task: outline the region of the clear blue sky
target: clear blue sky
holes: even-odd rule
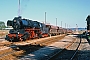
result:
[[[58,21],[57,25],[60,26],[61,26],[61,20],[62,22],[62,27],[65,27],[65,23],[69,25],[71,26],[69,27],[76,27],[76,23],[78,26],[79,27],[86,27],[86,23],[85,23],[86,21],[85,20],[88,14],[90,14],[90,0],[21,0],[21,16],[25,18],[29,18],[34,20],[38,20],[42,22],[42,20],[43,22],[45,18],[44,17],[44,13],[47,12],[47,22],[48,22],[53,25],[56,25],[55,20],[57,16],[57,21]],[[5,22],[5,24],[8,19],[12,19],[16,16],[18,16],[18,0],[0,0],[0,20]]]

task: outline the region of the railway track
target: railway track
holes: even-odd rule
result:
[[[48,45],[61,39],[65,37],[63,36],[59,37],[56,37],[45,40],[33,43],[30,45],[36,45],[43,46],[47,46]]]
[[[29,43],[30,41],[25,41],[27,42],[30,44],[22,45],[13,45],[16,43],[11,43],[13,44],[9,45],[10,48],[6,50],[5,49],[5,53],[4,50],[2,54],[0,54],[0,59],[2,59],[8,56],[13,56],[11,55],[19,56],[20,54],[20,56],[24,54],[22,53],[27,54],[31,52],[35,51],[45,46],[47,46],[47,45],[59,40],[63,38],[64,38],[65,35],[62,35],[60,38],[60,36],[47,39],[41,40],[42,41],[38,41],[32,42],[34,43]],[[33,39],[33,41],[34,41],[34,40]]]
[[[82,37],[81,35],[80,38],[80,42],[77,47],[76,50],[72,56],[71,56],[70,60],[73,60],[75,57],[77,53],[81,43]]]
[[[59,51],[55,54],[49,57],[47,60],[62,60],[66,59],[67,60],[73,60],[75,57],[78,51],[79,47],[81,43],[82,38],[81,40],[82,36],[80,36],[80,39],[78,40],[80,40],[77,47],[76,47],[75,51],[68,51],[67,49],[75,43],[76,39],[74,40],[63,49]]]

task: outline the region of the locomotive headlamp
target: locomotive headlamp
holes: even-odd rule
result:
[[[16,20],[13,21],[16,22]]]
[[[18,33],[19,35],[19,32]]]

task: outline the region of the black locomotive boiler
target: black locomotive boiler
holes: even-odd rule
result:
[[[28,19],[22,19],[22,18],[20,15],[19,17],[15,17],[12,21],[8,20],[7,22],[7,26],[11,26],[14,28],[10,30],[8,35],[6,35],[6,40],[11,41],[12,41],[16,40],[14,41],[18,40],[16,41],[20,40],[21,41],[33,38],[38,38],[45,37],[49,35],[48,33],[50,32],[48,32],[49,30],[48,26],[47,28],[46,25],[37,21],[33,21]]]

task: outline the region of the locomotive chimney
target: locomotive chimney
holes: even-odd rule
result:
[[[45,13],[45,25],[46,23],[46,11]]]

